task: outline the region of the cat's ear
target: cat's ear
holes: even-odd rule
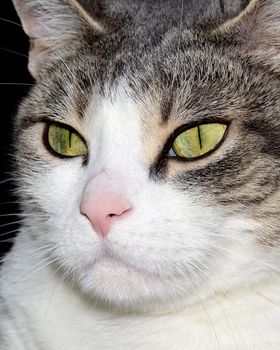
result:
[[[82,39],[86,32],[93,31],[96,35],[103,32],[102,25],[92,19],[76,0],[13,0],[14,5],[21,20],[25,33],[30,37],[29,69],[34,78],[36,79],[42,67],[47,64],[49,60],[57,56],[62,56],[70,50],[75,48],[75,43],[78,44]]]
[[[221,35],[232,42],[236,42],[242,50],[251,53],[256,60],[261,60],[272,66],[275,71],[280,72],[280,0],[251,0],[251,1],[245,10],[237,17],[232,19],[225,23],[215,31],[215,35]]]

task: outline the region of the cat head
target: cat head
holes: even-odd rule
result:
[[[166,16],[166,22],[144,22],[151,10],[148,4],[133,14],[118,12],[118,6],[102,11],[93,5],[91,16],[75,0],[14,0],[25,30],[31,39],[30,69],[37,82],[21,105],[15,125],[15,137],[19,192],[27,218],[25,234],[45,250],[66,277],[86,295],[114,306],[132,309],[157,303],[187,300],[198,295],[229,291],[236,286],[252,283],[272,274],[271,265],[277,265],[279,230],[278,222],[280,133],[278,118],[280,85],[279,80],[280,6],[277,0],[254,1],[237,17],[217,26],[189,26],[184,20],[177,21]]]

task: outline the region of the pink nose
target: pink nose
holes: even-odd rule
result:
[[[132,209],[129,203],[122,194],[116,192],[109,189],[101,192],[86,192],[83,197],[81,204],[80,211],[88,218],[96,232],[104,237],[106,237],[111,227],[114,222],[119,220]]]

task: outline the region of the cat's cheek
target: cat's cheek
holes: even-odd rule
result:
[[[81,157],[71,158],[72,159],[54,161],[41,169],[36,178],[34,177],[32,192],[33,192],[34,196],[38,196],[41,200],[43,209],[47,213],[51,213],[55,216],[59,217],[68,215],[79,207],[79,203],[81,194],[84,184],[86,172],[82,165],[83,161]]]

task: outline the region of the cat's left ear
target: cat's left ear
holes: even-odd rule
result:
[[[21,20],[25,33],[30,37],[29,69],[34,78],[37,78],[43,66],[47,65],[49,61],[68,54],[77,47],[87,33],[98,35],[104,32],[102,25],[90,17],[86,11],[82,8],[76,0],[13,0],[14,5]]]
[[[214,33],[215,37],[225,39],[237,44],[242,51],[250,53],[255,60],[260,60],[271,66],[275,71],[280,72],[280,0],[251,0],[251,1],[245,10],[237,17],[228,21],[215,30]]]

